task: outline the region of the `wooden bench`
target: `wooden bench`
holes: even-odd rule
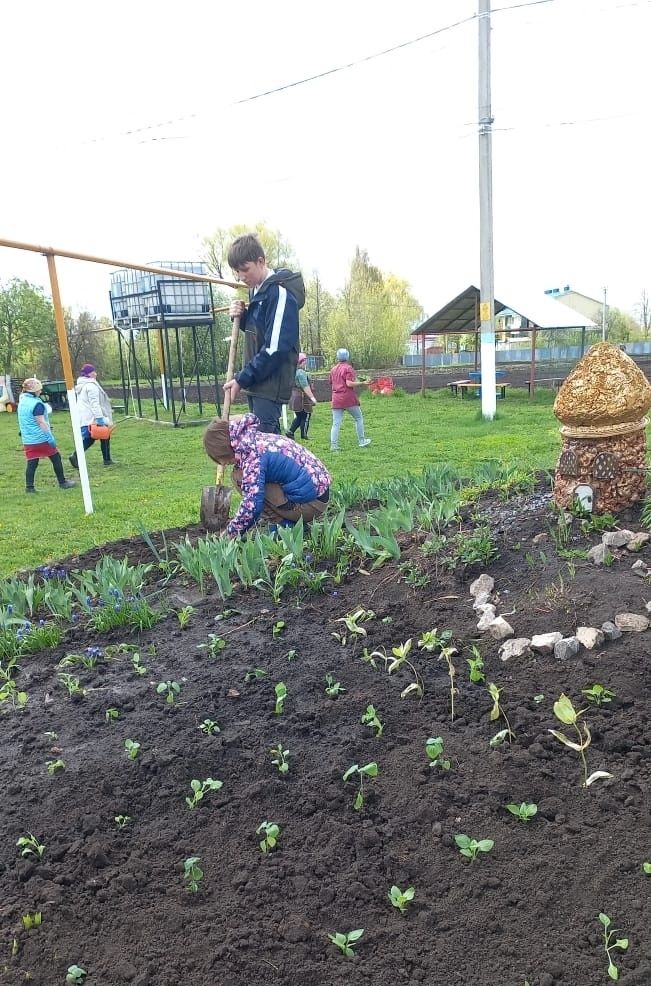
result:
[[[112,411],[116,413],[125,413],[125,408],[124,404],[117,404],[113,403],[112,406]]]
[[[552,377],[548,378],[536,378],[534,381],[534,387],[548,385],[553,389],[558,390],[565,378],[563,377]],[[530,394],[531,390],[531,381],[527,380],[527,388]]]
[[[461,399],[463,400],[467,392],[471,390],[475,392],[475,396],[480,396],[481,392],[481,382],[461,381],[456,383],[457,390],[461,395]],[[506,395],[506,390],[511,384],[504,382],[498,382],[495,387],[497,397],[500,399],[505,399]]]
[[[472,382],[466,379],[464,380],[455,381],[447,383],[447,387],[450,391],[453,396],[457,396],[458,392],[459,385],[466,385]]]

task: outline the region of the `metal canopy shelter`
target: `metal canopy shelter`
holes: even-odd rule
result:
[[[518,298],[516,292],[500,294],[511,299],[508,304],[495,297],[494,306],[495,315],[507,310],[521,317],[526,324],[520,327],[519,332],[531,332],[530,397],[535,394],[535,354],[537,330],[555,330],[582,329],[581,349],[583,354],[586,329],[597,328],[596,323],[558,301],[543,295],[530,298]],[[426,362],[425,341],[426,335],[474,334],[475,370],[478,364],[478,352],[477,341],[480,328],[479,306],[480,290],[472,284],[413,330],[411,336],[422,336],[422,378],[421,391],[425,391],[425,376]]]

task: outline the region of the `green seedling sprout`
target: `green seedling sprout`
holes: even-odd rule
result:
[[[208,718],[202,721],[198,728],[206,735],[210,736],[220,732],[220,728],[216,722]]]
[[[184,879],[186,883],[186,888],[187,892],[194,893],[198,891],[200,882],[203,878],[204,874],[202,869],[197,865],[201,862],[201,857],[189,857],[184,860]]]
[[[273,639],[278,639],[282,634],[286,628],[286,624],[284,620],[279,620],[274,623],[272,627],[272,635]]]
[[[505,722],[506,730],[499,733],[491,740],[491,745],[494,746],[506,739],[510,742],[516,736],[511,729],[509,721],[504,710],[499,701],[502,690],[491,682],[487,684],[487,689],[493,701],[493,704],[489,714],[489,720],[492,722],[497,721],[501,716]]]
[[[21,849],[21,857],[33,856],[41,860],[46,849],[46,845],[40,843],[36,837],[31,832],[24,836],[20,836],[15,845]]]
[[[444,740],[440,737],[431,737],[427,739],[425,748],[427,756],[430,762],[429,764],[430,768],[438,767],[444,770],[449,770],[451,767],[451,761],[448,759],[442,759],[444,747]]]
[[[156,688],[157,694],[161,695],[165,695],[167,704],[174,704],[175,698],[180,694],[181,686],[177,681],[167,680],[169,681],[160,682]]]
[[[452,635],[452,630],[443,630],[439,635],[438,628],[422,633],[418,641],[418,648],[431,653],[439,653],[439,659],[443,659],[446,663],[448,671],[450,700],[450,709],[451,721],[454,721],[455,707],[455,697],[458,693],[455,683],[456,669],[452,660],[453,656],[458,653],[457,649],[449,645]]]
[[[137,758],[141,745],[139,742],[129,739],[124,740],[124,747],[128,757],[130,760],[134,760]]]
[[[651,861],[646,861],[642,863],[642,868],[643,872],[647,875],[651,875]]]
[[[281,831],[279,826],[274,822],[263,821],[256,830],[256,835],[264,834],[262,840],[258,843],[263,854],[267,854],[277,846]]]
[[[133,671],[137,674],[142,676],[148,673],[148,669],[141,664],[140,656],[137,652],[133,654],[131,659],[132,667]]]
[[[212,790],[218,790],[223,786],[223,782],[213,779],[209,777],[202,781],[194,778],[191,782],[192,797],[186,797],[185,801],[189,809],[194,809],[204,797],[205,793]]]
[[[335,946],[339,948],[343,955],[349,958],[353,958],[356,953],[354,952],[353,945],[358,942],[364,933],[364,929],[358,929],[345,933],[336,932],[333,934],[328,934],[328,938]]]
[[[596,683],[589,688],[582,689],[582,694],[586,696],[587,700],[598,706],[608,704],[617,696],[615,692],[600,684]]]
[[[380,738],[383,733],[384,726],[377,714],[375,707],[371,704],[369,704],[361,718],[361,723],[367,725],[376,731],[376,738]]]
[[[126,827],[131,820],[131,816],[121,814],[114,816],[114,821],[118,829],[122,830]]]
[[[24,930],[28,931],[35,927],[41,926],[42,922],[42,912],[39,911],[32,914],[28,913],[22,916],[21,920]]]
[[[110,723],[115,721],[119,718],[120,714],[118,709],[114,707],[109,707],[105,712],[105,722]]]
[[[280,774],[285,774],[289,772],[289,764],[288,760],[290,751],[287,749],[283,750],[282,745],[279,743],[278,745],[270,750],[271,755],[275,758],[271,760],[272,765],[276,766]]]
[[[268,672],[261,668],[255,668],[248,671],[245,676],[244,681],[247,683],[252,680],[256,680],[266,676]]]
[[[217,657],[226,646],[226,642],[224,638],[214,633],[209,633],[208,638],[208,642],[198,645],[196,649],[207,650],[211,657]]]
[[[579,718],[586,710],[576,710],[568,696],[562,693],[559,698],[554,704],[553,709],[556,716],[563,724],[572,726],[576,733],[577,741],[570,740],[562,731],[548,730],[559,742],[579,753],[583,769],[583,777],[582,786],[588,788],[595,780],[612,778],[613,775],[605,771],[594,771],[589,777],[585,751],[591,743],[591,731],[584,721],[579,722]]]
[[[47,731],[43,734],[52,741],[54,741],[58,740],[58,733],[55,731]]]
[[[86,970],[75,964],[69,967],[67,971],[66,980],[65,980],[67,984],[83,984],[87,975]]]
[[[284,710],[284,703],[288,693],[285,683],[281,681],[274,686],[274,690],[276,698],[275,707],[275,714],[282,714]]]
[[[473,683],[481,683],[485,681],[484,664],[481,654],[476,646],[472,644],[471,649],[473,656],[474,657],[465,659],[469,669],[469,680]]]
[[[80,680],[77,676],[67,673],[60,673],[57,677],[57,679],[62,686],[67,690],[68,694],[71,698],[77,696],[82,697],[86,694],[85,689],[81,688]]]
[[[603,943],[608,963],[608,974],[611,980],[617,981],[619,977],[619,969],[614,965],[612,954],[616,949],[623,951],[627,950],[629,943],[628,938],[616,938],[617,930],[615,929],[610,930],[611,920],[609,916],[602,912],[598,914],[598,918],[603,927]]]
[[[55,759],[46,761],[47,771],[48,769],[48,774],[52,775],[56,774],[60,770],[65,770],[65,762],[61,759]]]
[[[367,622],[375,618],[374,611],[360,608],[354,612],[336,620],[335,622],[344,624],[345,630],[341,633],[333,631],[332,636],[336,638],[344,647],[347,643],[349,638],[366,637],[367,633],[366,629],[359,624],[362,622]]]
[[[296,658],[298,653],[296,649],[289,649],[285,655],[285,656],[288,662],[292,662]]]
[[[194,607],[188,605],[177,611],[177,616],[180,627],[182,630],[187,627],[194,612]]]
[[[393,659],[389,658],[386,659],[386,670],[390,674],[399,669],[404,665],[410,670],[414,677],[414,681],[401,692],[400,697],[404,698],[413,693],[422,698],[424,692],[424,688],[422,680],[418,672],[412,662],[407,660],[412,648],[412,639],[410,638],[401,644],[391,648]]]
[[[325,675],[325,694],[334,699],[339,695],[346,691],[339,681],[335,681],[333,673],[331,671]]]
[[[476,859],[479,853],[488,853],[493,849],[494,841],[489,839],[475,840],[464,834],[457,834],[454,838],[456,844],[459,849],[461,855],[473,861]]]
[[[355,811],[359,811],[363,808],[364,804],[363,781],[364,777],[376,777],[378,773],[378,766],[376,762],[371,762],[361,767],[355,764],[347,769],[342,778],[345,783],[352,775],[357,775],[359,786],[353,805]]]
[[[408,887],[403,893],[398,886],[393,885],[387,895],[393,907],[397,909],[403,914],[405,914],[409,903],[413,900],[415,893],[415,887]]]
[[[537,813],[538,809],[535,803],[523,802],[519,804],[515,803],[510,803],[505,806],[508,811],[519,819],[522,823],[528,823]]]

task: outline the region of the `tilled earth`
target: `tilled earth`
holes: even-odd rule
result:
[[[450,570],[420,552],[417,538],[403,545],[412,573],[393,564],[275,608],[267,596],[250,590],[227,601],[232,614],[216,621],[226,607],[217,596],[199,597],[179,580],[170,589],[177,607],[187,600],[196,608],[184,631],[173,613],[143,635],[94,635],[72,629],[64,648],[23,659],[20,681],[30,695],[26,711],[1,717],[0,914],[0,983],[59,986],[72,963],[86,969],[88,986],[174,986],[190,982],[197,986],[349,986],[417,986],[599,986],[609,980],[598,912],[607,913],[630,945],[615,956],[625,986],[651,984],[650,879],[640,865],[651,858],[649,783],[651,772],[649,632],[629,633],[563,661],[541,653],[501,662],[497,642],[478,633],[468,587],[481,569]],[[623,549],[609,568],[557,558],[546,492],[505,502],[489,497],[482,509],[499,536],[499,557],[484,569],[494,577],[501,611],[520,637],[557,630],[569,637],[579,625],[598,627],[623,611],[644,614],[650,586],[630,571],[636,557],[651,561],[651,547],[634,556]],[[582,790],[580,758],[548,732],[560,726],[551,707],[562,691],[573,699],[593,733],[587,763],[614,776]],[[146,674],[136,675],[129,652],[79,672],[86,696],[72,701],[57,682],[55,665],[64,654],[119,643],[137,645]],[[399,697],[412,678],[360,661],[363,648],[388,650],[412,639],[411,657],[424,682],[424,697]],[[488,743],[504,722],[488,720],[492,701],[484,685],[469,682],[466,660],[477,645],[516,739],[493,748]],[[416,648],[422,632],[451,629],[456,648],[456,715],[452,722],[446,663]],[[332,634],[345,628],[336,620],[360,608],[374,611],[365,636],[342,645]],[[354,811],[355,783],[341,781],[346,768],[376,761],[379,773],[365,782],[365,808]],[[461,857],[453,840],[458,833],[494,841],[494,848],[471,863]],[[365,929],[350,960],[328,941],[328,933]],[[278,848],[263,856],[255,830],[265,819],[281,826]],[[204,876],[195,895],[183,889],[183,860],[199,856]],[[424,742],[441,735],[451,769],[429,768]],[[615,692],[613,702],[598,709],[582,700],[581,690],[598,682]],[[192,779],[223,781],[191,811],[185,804]],[[15,841],[29,831],[47,847],[41,860],[20,856]],[[416,890],[404,916],[391,906],[386,895],[392,885]],[[538,804],[536,818],[523,825],[504,806],[525,801]],[[289,752],[289,773],[278,774],[269,751],[279,743]],[[385,727],[380,739],[360,719],[371,703]],[[115,546],[116,556],[147,557],[147,548],[136,542]],[[211,632],[223,636],[227,645],[215,658],[202,648]],[[167,679],[182,685],[172,706],[155,689]],[[41,910],[44,923],[28,932],[21,929],[21,915]],[[288,690],[283,714],[276,714],[274,685],[283,680]],[[328,672],[346,689],[334,700],[323,692]],[[586,548],[600,539],[581,535],[575,520],[573,547]],[[209,737],[197,728],[207,718],[218,723],[220,731]],[[142,744],[136,760],[126,758],[125,738]],[[50,777],[45,761],[62,758],[66,768]],[[116,722],[105,722],[109,706],[121,711]],[[85,568],[95,561],[90,555],[69,563]],[[131,817],[121,831],[113,821],[117,814]],[[272,625],[281,619],[286,627],[274,638]],[[267,675],[244,681],[255,667]],[[640,528],[634,515],[623,526]]]

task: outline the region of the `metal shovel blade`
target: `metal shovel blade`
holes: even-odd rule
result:
[[[200,508],[200,519],[203,526],[208,532],[215,533],[223,530],[229,520],[230,503],[232,491],[231,487],[221,486],[203,487]]]

